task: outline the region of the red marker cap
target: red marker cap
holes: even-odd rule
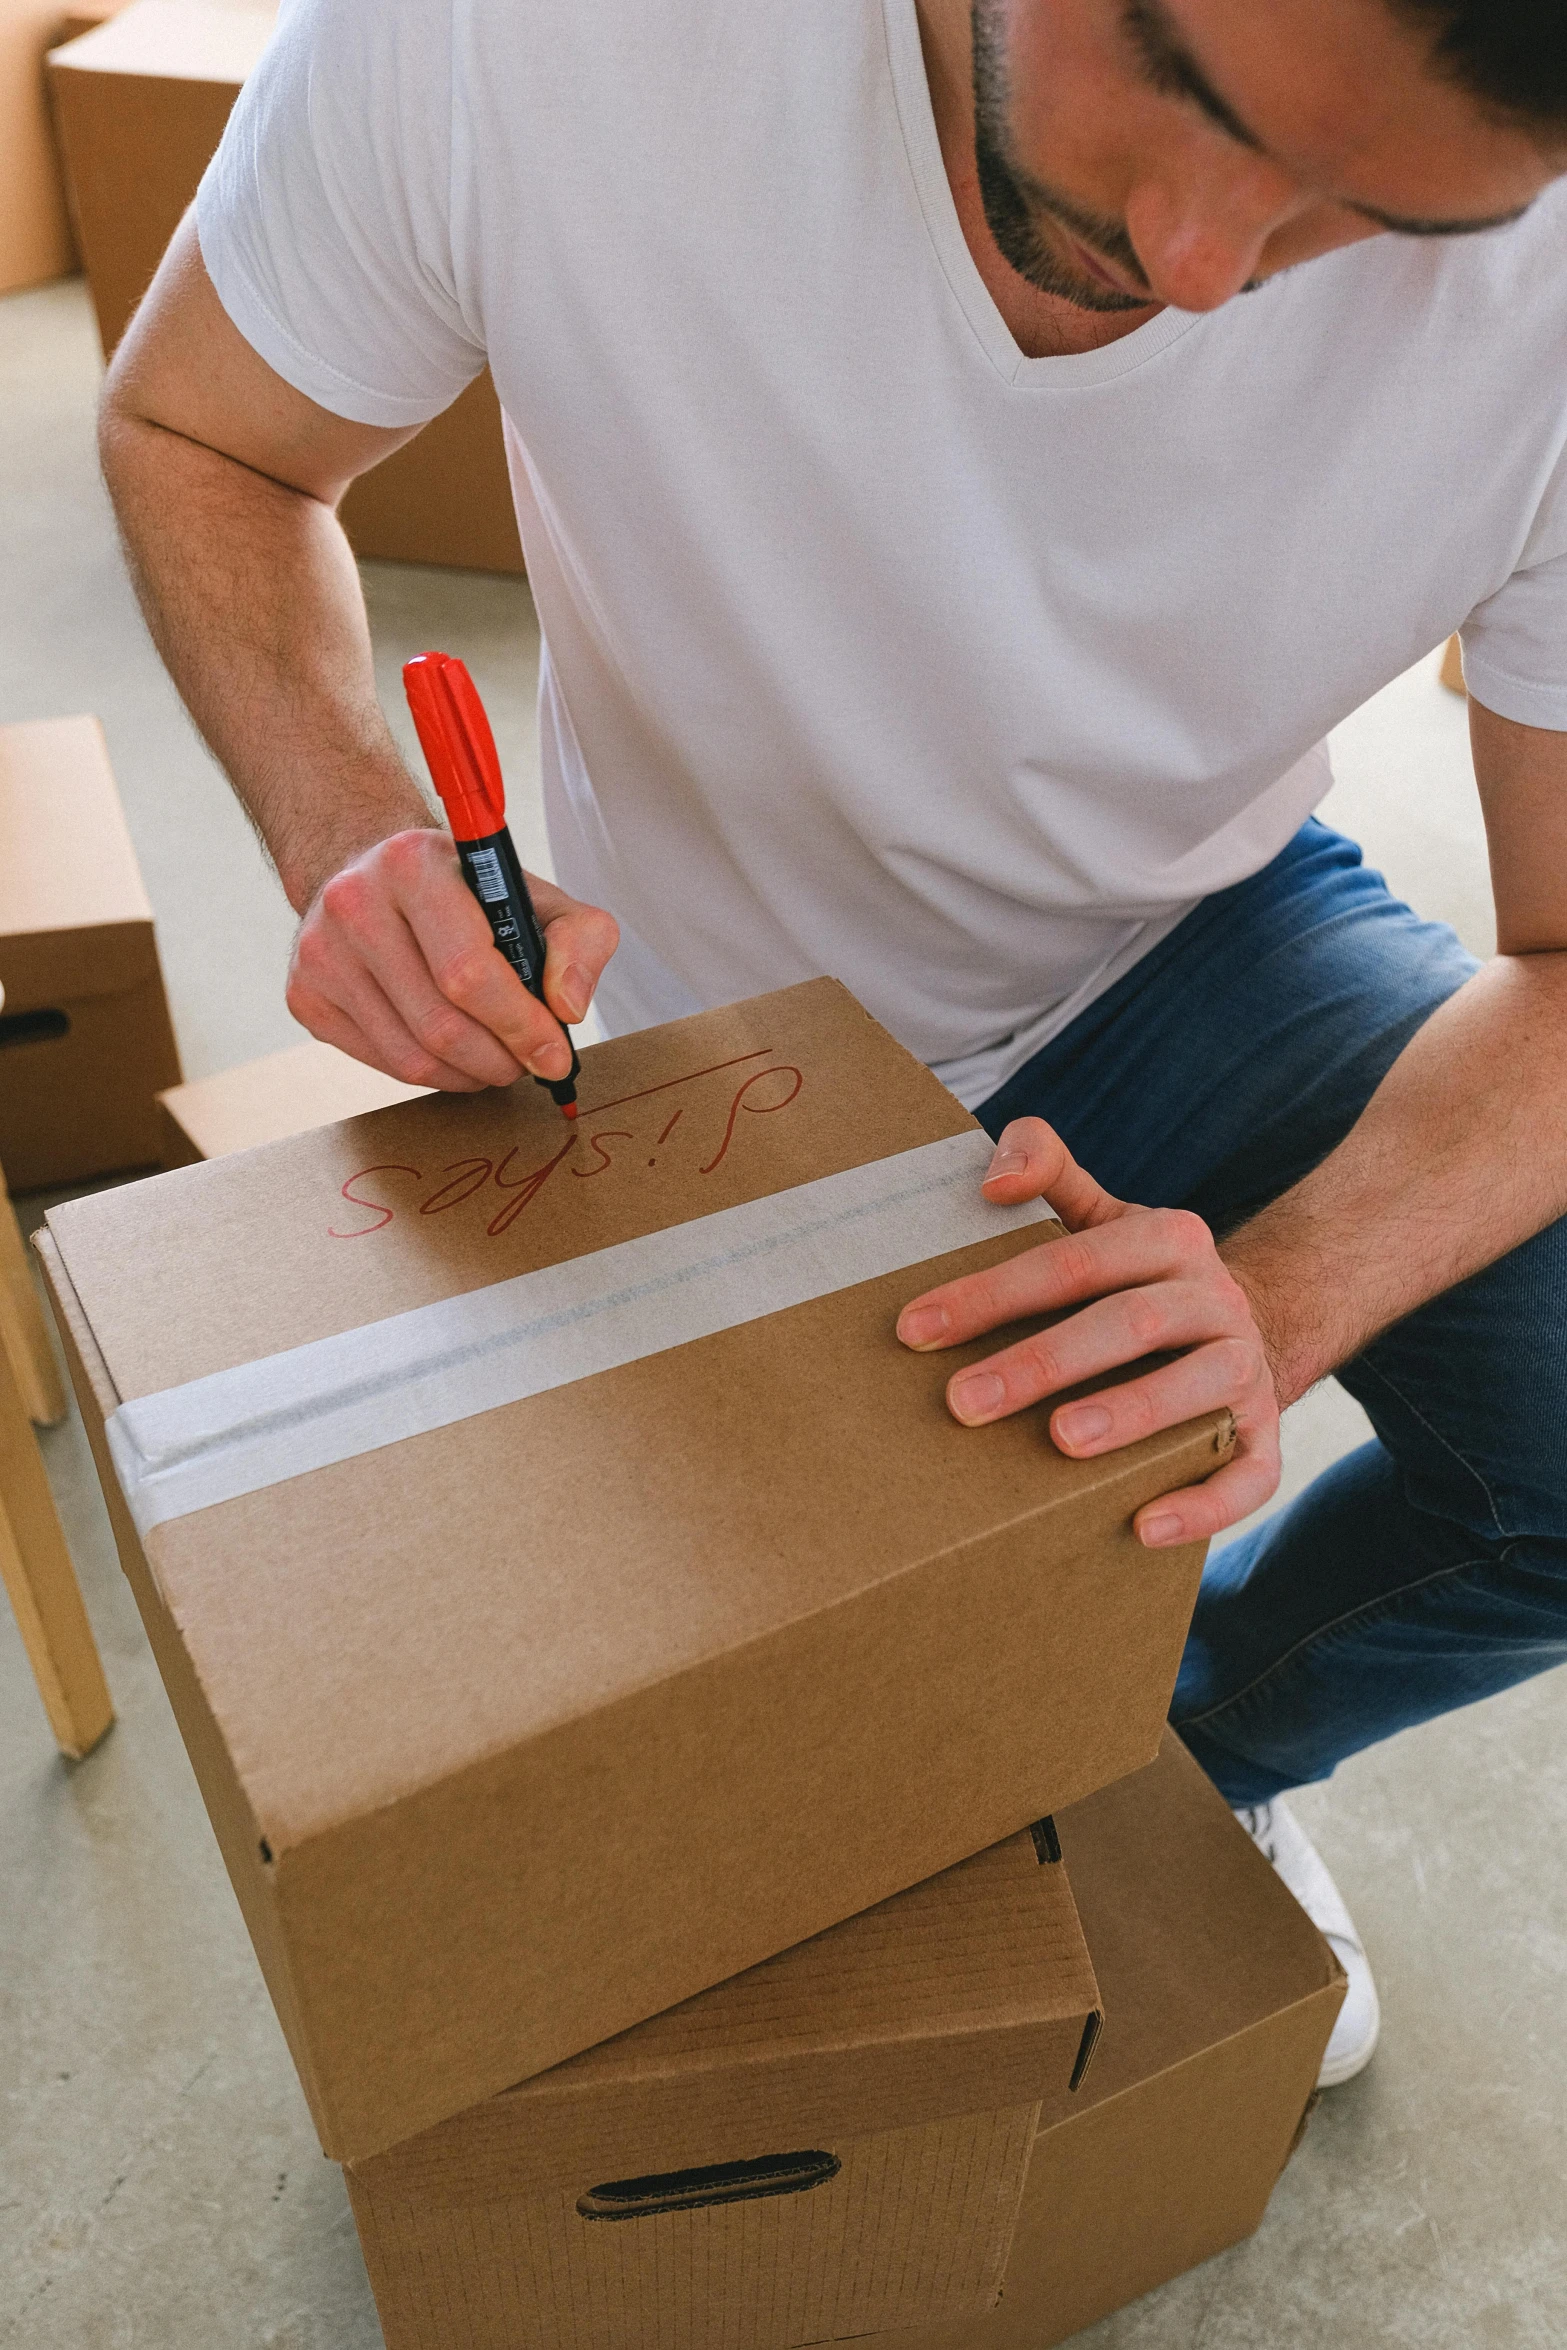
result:
[[[455,839],[467,841],[488,838],[504,826],[505,792],[497,751],[482,701],[462,660],[431,650],[405,663],[403,673],[408,702],[433,782],[447,814]]]

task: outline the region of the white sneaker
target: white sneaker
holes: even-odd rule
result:
[[[1380,2003],[1366,1953],[1342,1897],[1319,1853],[1284,1803],[1278,1800],[1236,1810],[1234,1814],[1338,1956],[1348,1978],[1347,1991],[1319,2072],[1318,2088],[1331,2088],[1349,2080],[1366,2068],[1376,2048],[1380,2029]]]

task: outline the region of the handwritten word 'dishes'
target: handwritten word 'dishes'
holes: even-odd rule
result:
[[[348,1229],[329,1226],[329,1238],[348,1240],[366,1238],[390,1226],[399,1213],[438,1216],[477,1200],[490,1238],[500,1237],[562,1168],[575,1180],[589,1181],[619,1169],[652,1168],[666,1144],[699,1153],[694,1170],[699,1177],[712,1174],[731,1153],[743,1117],[784,1111],[800,1094],[805,1078],[798,1067],[773,1061],[770,1047],[587,1109],[559,1149],[541,1162],[525,1166],[516,1147],[497,1160],[481,1154],[444,1165],[431,1173],[405,1162],[381,1162],[356,1171],[341,1185],[341,1198],[373,1219]],[[611,1112],[624,1114],[614,1125],[602,1123]],[[668,1098],[696,1088],[688,1100]]]

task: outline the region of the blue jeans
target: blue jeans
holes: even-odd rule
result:
[[[1231,1803],[1249,1804],[1330,1773],[1342,1758],[1413,1723],[1474,1701],[1567,1659],[1567,1352],[1560,1337],[1567,1290],[1567,1219],[1411,1314],[1334,1374],[1366,1410],[1376,1437],[1331,1467],[1286,1509],[1210,1554],[1170,1718]],[[992,1134],[1019,1114],[1044,1116],[1093,1175],[1120,1197],[1195,1209],[1222,1235],[1299,1179],[1336,1147],[1407,1040],[1477,967],[1447,927],[1424,921],[1394,898],[1354,844],[1312,819],[1264,871],[1209,899],[986,1103],[979,1114]]]

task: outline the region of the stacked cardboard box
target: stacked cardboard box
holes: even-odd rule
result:
[[[124,1559],[326,2150],[344,2161],[391,2350],[511,2343],[787,2345],[917,2327],[955,2347],[1014,2307],[1036,2172],[1081,2162],[1106,2206],[1048,2292],[1066,2313],[1253,2225],[1302,2114],[1337,1997],[1332,1959],[1211,1792],[1159,1744],[1202,1555],[1143,1552],[1129,1530],[1140,1502],[1217,1466],[1231,1438],[1219,1414],[1093,1463],[1056,1455],[1039,1414],[967,1432],[943,1408],[952,1359],[910,1355],[892,1335],[898,1305],[928,1280],[999,1262],[1055,1228],[978,1194],[988,1147],[971,1117],[829,981],[591,1049],[571,1135],[540,1091],[417,1099],[54,1211],[43,1256]],[[1169,2187],[1187,2216],[1117,2253],[1116,2225],[1233,2088],[1222,2157]],[[1084,1946],[1067,1872],[1080,1869],[1099,1907]],[[1094,1948],[1113,1961],[1101,2069]]]
[[[110,21],[49,53],[49,82],[77,240],[91,289],[105,356],[111,353],[147,287],[217,145],[239,89],[270,38],[277,12],[271,6],[214,5],[212,0],[134,0]],[[497,400],[487,371],[443,414],[351,488],[340,510],[350,540],[360,555],[515,573],[523,570]]]
[[[97,720],[77,716],[0,727],[0,1049],[0,1162],[14,1191],[80,1181],[111,1171],[156,1165],[161,1151],[157,1092],[179,1082],[179,1062],[163,986],[151,914]]]

